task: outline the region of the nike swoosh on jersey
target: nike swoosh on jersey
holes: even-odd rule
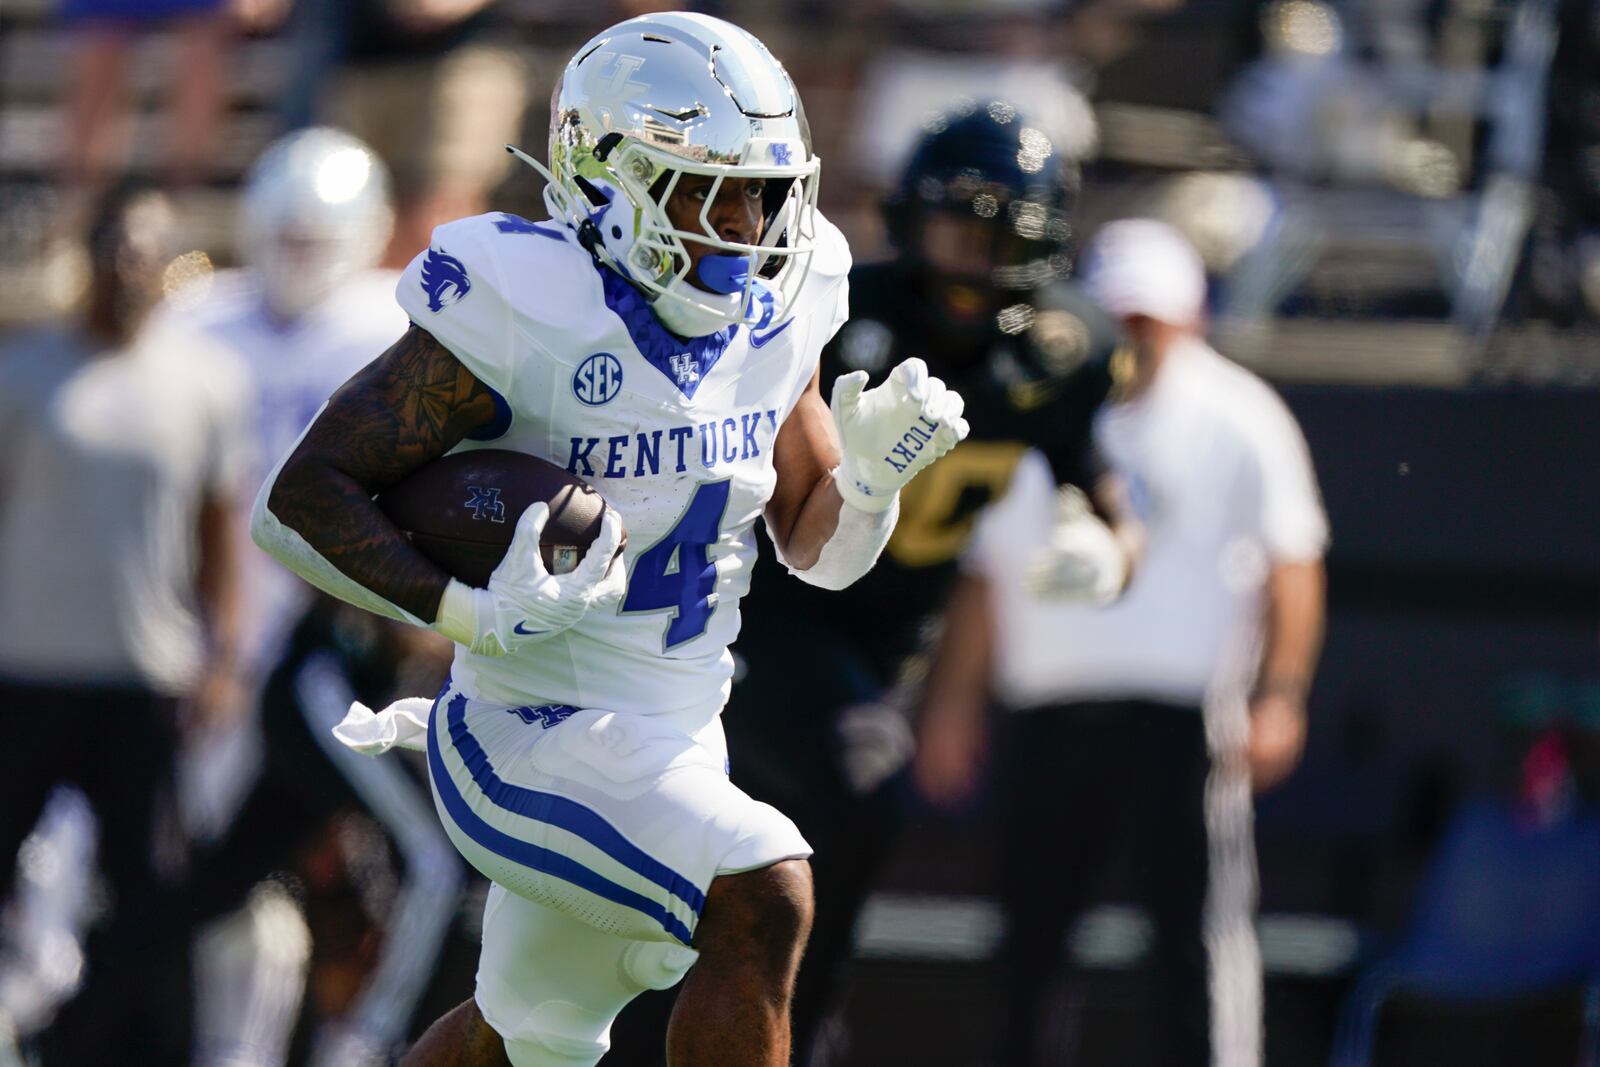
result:
[[[533,636],[545,633],[547,631],[525,629],[526,619],[514,625],[513,630],[515,634],[526,636]]]
[[[778,327],[763,335],[758,335],[752,330],[750,334],[750,345],[755,348],[761,348],[789,327],[795,320],[791,318]]]

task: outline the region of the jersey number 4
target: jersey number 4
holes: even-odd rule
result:
[[[704,634],[716,605],[717,566],[708,556],[708,548],[717,541],[730,490],[729,480],[699,485],[685,511],[673,529],[636,558],[622,609],[624,613],[672,612],[673,617],[665,633],[664,649],[669,649]]]

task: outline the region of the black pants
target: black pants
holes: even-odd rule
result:
[[[182,856],[172,783],[178,736],[175,699],[137,688],[65,687],[0,682],[0,714],[10,728],[6,743],[0,746],[0,897],[9,897],[13,887],[19,848],[34,826],[53,787],[66,782],[82,790],[99,821],[98,863],[111,892],[109,915],[88,936],[85,981],[78,995],[63,1009],[43,1044],[50,1065],[183,1065],[187,1060],[190,1035],[189,911],[182,889]]]
[[[1142,701],[1078,703],[1017,713],[1006,724],[999,771],[1004,809],[1004,903],[1010,920],[1004,946],[1006,1022],[1002,1053],[1006,1067],[1072,1063],[1069,1053],[1041,1035],[1062,966],[1064,935],[1090,902],[1109,868],[1126,860],[1130,886],[1153,920],[1155,936],[1150,960],[1156,998],[1150,1017],[1161,1051],[1160,1063],[1174,1067],[1207,1067],[1211,1063],[1207,958],[1202,927],[1208,880],[1208,842],[1205,818],[1205,786],[1210,767],[1201,713],[1196,709]]]
[[[297,873],[313,848],[326,836],[330,820],[343,813],[369,810],[349,779],[331,762],[313,732],[293,685],[304,661],[290,660],[272,675],[265,689],[261,706],[263,757],[260,773],[220,841],[196,855],[192,893],[198,920],[207,923],[245,904],[252,889],[265,878],[279,872]]]

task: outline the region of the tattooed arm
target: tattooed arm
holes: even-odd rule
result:
[[[252,534],[262,547],[318,587],[369,610],[423,624],[434,622],[449,575],[420,554],[371,499],[494,418],[493,395],[428,332],[413,325],[396,344],[337,391],[263,489],[252,521]]]

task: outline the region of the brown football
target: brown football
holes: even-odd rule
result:
[[[454,453],[428,463],[375,498],[380,507],[423,554],[458,579],[472,586],[484,587],[510,544],[518,518],[533,502],[547,502],[552,512],[541,537],[541,555],[552,574],[572,571],[600,531],[606,504],[601,495],[580,479],[548,461],[524,453],[500,449],[481,449]]]

